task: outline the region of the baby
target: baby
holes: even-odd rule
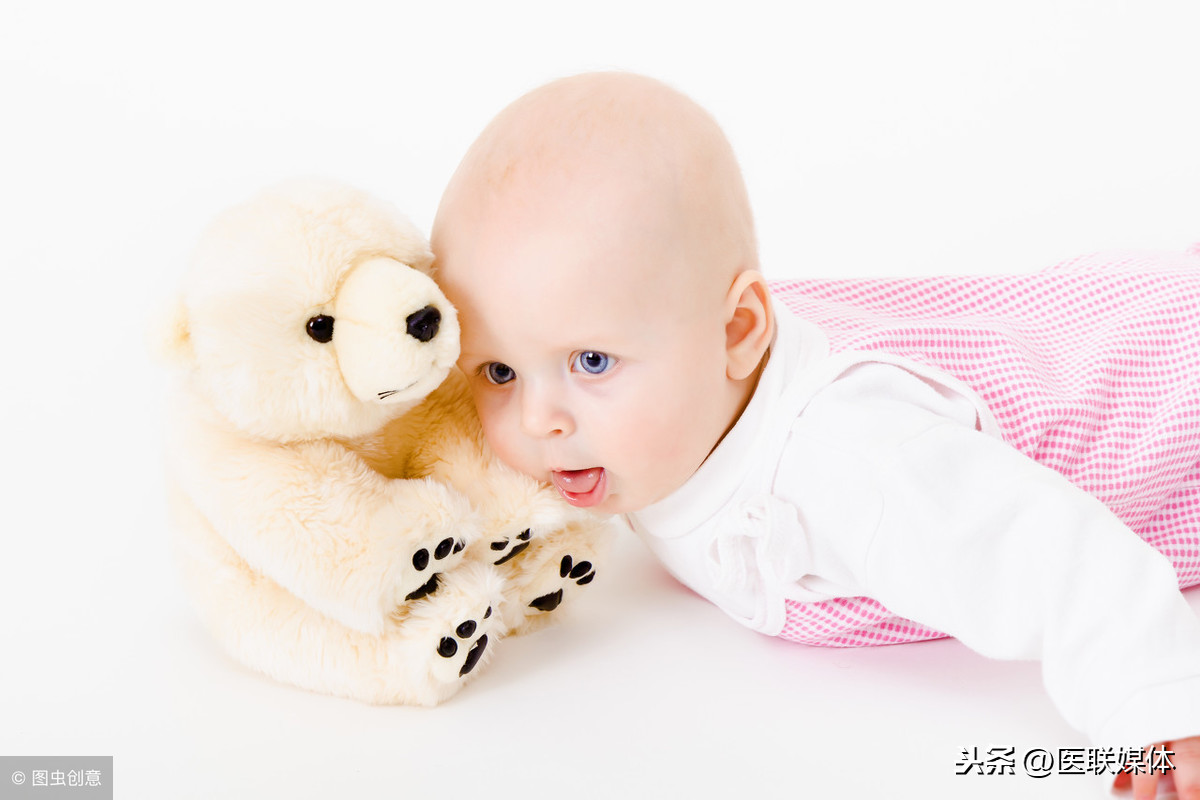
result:
[[[1067,720],[1106,747],[1155,742],[1171,751],[1180,798],[1200,796],[1200,625],[1179,591],[1179,576],[1200,582],[1200,435],[1200,256],[1113,265],[1085,261],[1031,277],[768,284],[758,270],[753,219],[735,156],[716,123],[688,98],[646,77],[607,72],[564,79],[535,90],[501,112],[470,149],[446,190],[432,233],[439,280],[460,313],[462,357],[488,440],[506,464],[553,485],[571,504],[623,515],[673,574],[738,620],[764,633],[825,644],[883,643],[950,634],[989,657],[1042,659],[1047,689]],[[1154,797],[1158,773],[1141,770],[1131,778],[1136,797]],[[1107,341],[1109,364],[1079,343]],[[1056,392],[1062,384],[1079,388],[1077,408]],[[1152,360],[1145,343],[1171,356]]]

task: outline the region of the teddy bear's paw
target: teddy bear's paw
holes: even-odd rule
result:
[[[581,586],[590,584],[597,574],[590,561],[583,560],[576,563],[569,554],[563,556],[559,568],[560,577],[568,586],[572,583]],[[555,610],[562,603],[564,595],[564,587],[560,587],[554,591],[540,595],[529,602],[528,606],[537,610],[547,612]]]
[[[459,624],[439,640],[436,650],[438,656],[459,667],[457,673],[459,677],[466,676],[477,666],[487,647],[489,639],[486,633],[475,636],[482,628],[475,619],[467,619]],[[481,616],[482,621],[492,618],[493,609],[489,605]]]
[[[524,552],[529,546],[533,531],[529,528],[525,528],[520,534],[489,543],[494,565],[502,565]]]
[[[484,533],[478,543],[470,546],[480,548],[474,555],[495,565],[504,565],[528,549],[536,550],[543,541],[561,538],[561,531],[579,523],[581,511],[570,506],[553,489],[549,489],[523,475],[503,473],[478,482],[493,487],[492,493],[484,499],[476,501],[483,520],[482,526]]]
[[[405,669],[413,671],[413,676],[408,682],[414,685],[424,684],[443,697],[457,688],[467,676],[478,672],[506,632],[501,620],[504,582],[497,570],[487,565],[468,563],[446,575],[438,594],[411,604],[406,619],[397,620],[396,640],[404,649],[396,653],[396,663],[403,663]]]
[[[441,570],[448,569],[460,559],[451,557],[458,556],[465,548],[465,542],[446,536],[431,546],[418,548],[413,554],[411,560],[413,575],[409,581],[410,585],[420,583],[404,595],[404,601],[413,601],[434,594],[438,589],[442,574]]]

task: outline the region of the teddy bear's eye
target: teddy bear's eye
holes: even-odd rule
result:
[[[333,334],[334,318],[326,315],[319,315],[311,318],[307,321],[306,327],[306,331],[309,337],[320,343],[327,343],[332,340]]]

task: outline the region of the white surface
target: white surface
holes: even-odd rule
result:
[[[534,797],[1095,797],[1095,784],[1077,777],[954,776],[961,749],[1086,747],[1047,704],[1035,665],[988,662],[951,641],[854,651],[808,649],[748,633],[670,581],[634,541],[623,542],[571,624],[505,644],[486,673],[441,709],[372,708],[295,691],[246,673],[215,650],[194,623],[176,586],[165,531],[157,431],[162,378],[142,354],[146,309],[171,286],[201,225],[217,210],[276,178],[315,172],[352,181],[395,201],[427,230],[443,185],[467,144],[495,110],[526,89],[561,74],[615,65],[671,81],[714,111],[739,151],[758,214],[764,261],[770,275],[972,271],[1032,268],[1078,252],[1112,246],[1180,248],[1200,237],[1200,135],[1198,17],[1193,2],[1020,2],[988,7],[954,2],[740,3],[707,13],[671,3],[350,3],[332,8],[216,2],[181,11],[172,3],[47,3],[8,2],[0,26],[0,256],[4,272],[6,469],[0,556],[0,754],[115,754],[119,797],[529,796]]]

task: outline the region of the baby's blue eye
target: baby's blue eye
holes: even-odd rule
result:
[[[515,371],[507,365],[500,362],[489,362],[484,369],[484,374],[490,382],[496,385],[503,385],[513,380],[516,376]]]
[[[585,372],[596,375],[601,374],[607,371],[611,368],[613,360],[606,354],[594,351],[585,351],[576,356],[574,365]]]

